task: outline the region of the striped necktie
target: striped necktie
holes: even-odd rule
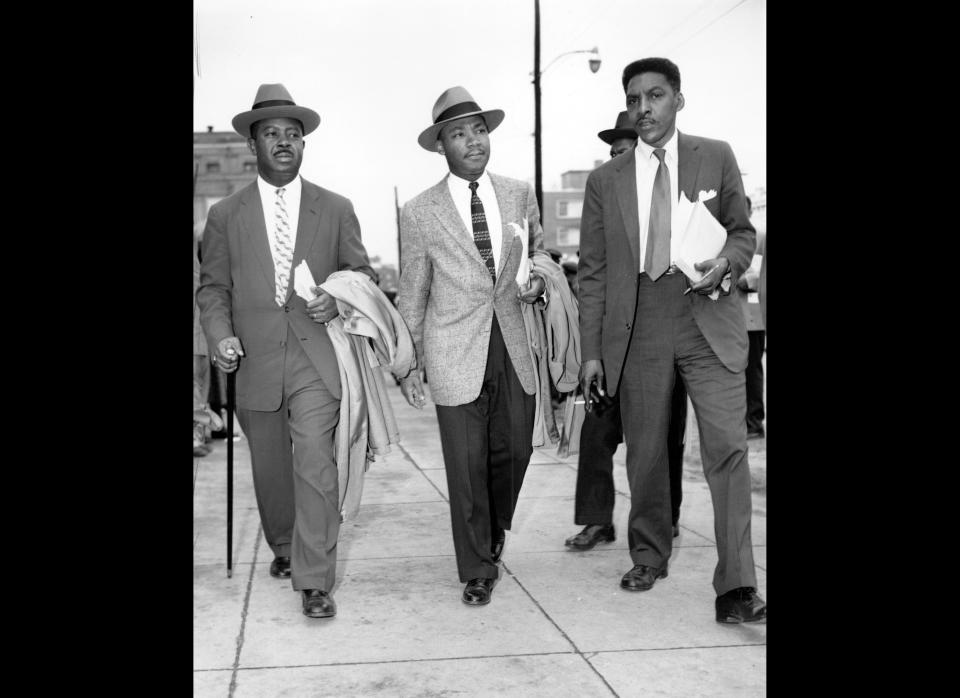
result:
[[[669,171],[664,159],[666,150],[658,148],[653,151],[659,162],[653,186],[650,210],[650,215],[645,256],[644,269],[652,280],[656,281],[670,266],[670,250],[671,214],[670,185]]]
[[[281,187],[276,190],[275,213],[275,234],[274,255],[276,293],[275,298],[278,305],[283,306],[285,302],[289,280],[289,274],[292,262],[293,246],[288,215],[283,197],[285,189]]]
[[[469,188],[471,192],[471,214],[474,240],[483,261],[486,265],[493,281],[496,282],[496,273],[489,231],[482,202],[477,194],[478,182],[469,182]]]

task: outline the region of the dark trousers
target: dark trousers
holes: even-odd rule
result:
[[[449,495],[452,529],[460,581],[466,582],[474,578],[498,578],[498,566],[492,561],[491,543],[498,529],[509,530],[525,472],[532,453],[532,436],[536,396],[524,392],[506,349],[497,319],[494,314],[483,381],[480,393],[473,402],[456,406],[436,406]]]
[[[749,349],[748,362],[745,372],[747,409],[746,418],[748,431],[759,431],[763,429],[763,423],[765,416],[763,396],[763,388],[764,376],[762,362],[762,358],[765,347],[765,330],[748,331]]]
[[[340,400],[332,396],[293,331],[288,331],[284,361],[283,394],[280,408],[273,412],[237,408],[237,416],[250,447],[255,494],[266,541],[275,555],[291,557],[291,579],[294,590],[321,589],[330,592],[335,584],[336,551],[340,524],[338,472],[334,457],[334,433],[339,420]]]
[[[599,413],[596,407],[585,415],[581,431],[575,502],[575,525],[612,524],[615,495],[613,476],[613,456],[622,438],[623,431],[618,397],[614,397],[611,406]],[[671,401],[670,421],[667,445],[668,454],[672,524],[678,523],[682,496],[683,459],[687,410],[687,395],[683,383],[678,374],[675,380]]]
[[[631,493],[628,538],[632,562],[658,568],[666,566],[672,551],[667,443],[670,417],[670,401],[678,369],[697,416],[702,461],[714,508],[714,530],[718,555],[712,586],[718,595],[737,587],[756,585],[751,536],[751,490],[746,433],[746,392],[743,372],[733,373],[720,362],[694,320],[689,298],[682,294],[688,283],[682,274],[664,275],[655,283],[644,272],[638,279],[637,308],[618,392],[627,448],[627,471]]]

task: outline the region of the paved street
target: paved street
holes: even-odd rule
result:
[[[253,493],[246,439],[235,440],[233,578],[225,576],[226,443],[216,440],[211,455],[194,461],[194,696],[311,696],[644,696],[762,696],[766,694],[766,625],[723,626],[714,621],[713,568],[716,562],[710,497],[700,466],[694,417],[690,408],[680,527],[667,577],[646,593],[620,590],[619,577],[630,568],[625,527],[629,503],[622,444],[615,457],[617,541],[586,552],[569,552],[563,540],[580,529],[573,522],[577,456],[557,458],[555,446],[535,449],[502,559],[501,578],[487,607],[468,607],[459,601],[463,586],[457,576],[436,414],[431,402],[421,413],[407,406],[391,378],[388,387],[401,430],[401,445],[372,464],[366,476],[360,515],[341,527],[336,587],[337,617],[327,620],[307,619],[289,581],[273,579],[267,574],[272,555],[263,538]],[[766,465],[765,440],[749,441],[754,511],[752,530],[761,597],[766,600]]]

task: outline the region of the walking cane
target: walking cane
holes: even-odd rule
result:
[[[233,430],[235,395],[235,371],[227,374],[227,505],[227,577],[232,578],[232,550],[233,502]]]

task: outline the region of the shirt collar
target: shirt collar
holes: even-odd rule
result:
[[[678,130],[675,128],[673,133],[667,143],[662,146],[665,149],[667,157],[671,158],[674,162],[678,162]],[[654,158],[653,153],[655,147],[645,143],[642,139],[637,138],[637,151],[636,156],[638,161],[641,160],[647,161]]]
[[[257,179],[258,188],[262,196],[274,197],[278,188],[265,180],[262,176],[258,174]],[[285,199],[289,200],[290,196],[295,195],[299,196],[302,186],[301,178],[298,174],[294,179],[283,187],[285,190]]]
[[[470,181],[455,175],[451,170],[447,177],[448,185],[452,192],[461,190],[461,187],[469,192],[469,185]],[[485,170],[477,180],[478,184],[477,192],[479,196],[482,192],[488,190],[493,191],[492,184],[488,172]]]

